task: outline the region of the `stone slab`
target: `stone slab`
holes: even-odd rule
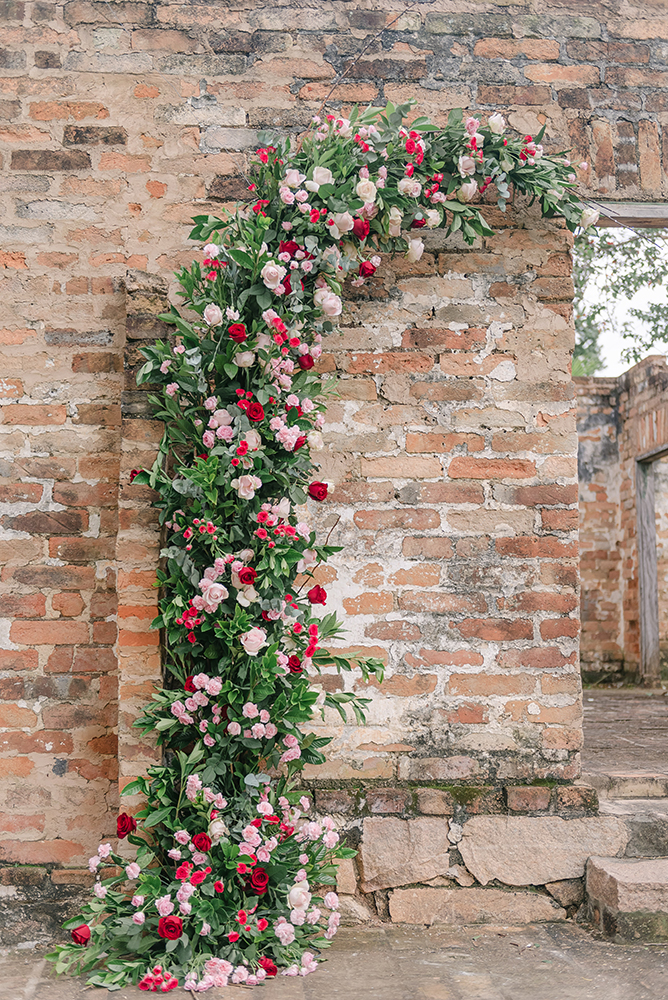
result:
[[[449,867],[449,857],[448,824],[446,818],[422,817],[411,820],[403,820],[393,817],[369,817],[364,820],[363,835],[359,857],[362,878],[361,891],[366,892],[424,881],[446,873]]]
[[[463,889],[416,888],[394,890],[390,896],[390,914],[393,922],[417,925],[447,924],[452,925],[487,923],[522,923],[561,920],[566,918],[566,911],[549,897],[535,892],[520,892],[495,889],[467,888]]]
[[[536,885],[584,876],[587,859],[593,855],[613,856],[622,853],[628,840],[628,831],[623,821],[616,817],[589,817],[567,820],[557,817],[476,816],[464,825],[463,839],[458,846],[467,868],[483,886],[492,880],[515,886]]]
[[[641,798],[639,799],[613,799],[603,800],[600,805],[601,813],[618,817],[624,821],[629,831],[629,839],[625,853],[628,858],[668,857],[668,798],[661,799],[653,798]]]
[[[629,858],[592,857],[588,860],[586,886],[589,899],[605,907],[612,913],[641,911],[668,913],[668,858],[635,859]]]

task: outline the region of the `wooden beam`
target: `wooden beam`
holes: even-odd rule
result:
[[[645,685],[652,686],[659,683],[660,675],[659,615],[654,480],[654,465],[652,461],[644,462],[635,461],[636,483],[636,502],[638,557],[640,643],[640,673],[642,681]]]
[[[597,201],[592,203],[600,212],[599,227],[616,227],[625,226],[639,228],[668,228],[668,202],[662,203],[653,203],[639,202],[635,203],[603,201]]]

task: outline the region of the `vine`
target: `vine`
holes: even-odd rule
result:
[[[546,154],[539,136],[509,137],[500,113],[483,123],[454,110],[442,129],[419,117],[404,126],[411,105],[388,106],[342,117],[327,115],[294,145],[290,138],[267,138],[252,160],[251,203],[219,217],[197,216],[191,237],[204,244],[203,257],[178,274],[184,306],[161,317],[175,327],[175,338],[146,347],[137,382],[151,385],[150,401],[165,430],[153,468],[133,471],[131,480],[152,487],[166,539],[157,576],[162,596],[153,626],[164,631],[164,664],[169,677],[134,725],[164,746],[164,761],[125,787],[124,794],[144,796],[144,808],[118,816],[117,838],[137,848],[132,862],[110,843],[102,844],[88,866],[96,877],[92,900],[66,926],[73,939],[53,952],[57,972],[86,972],[90,983],[114,990],[132,982],[144,990],[166,992],[180,984],[195,992],[234,983],[255,984],[270,976],[309,974],[337,931],[336,864],[356,853],[342,845],[331,818],[315,819],[298,780],[304,764],[320,765],[328,739],[312,732],[311,719],[329,707],[362,723],[367,700],[349,691],[317,693],[311,682],[325,668],[383,677],[380,660],[339,657],[326,646],[342,632],[336,613],[316,614],[329,600],[313,574],[338,548],[318,541],[303,504],[326,500],[330,486],[314,478],[312,455],[322,449],[326,401],[334,382],[315,373],[322,342],[341,314],[343,281],[364,285],[381,263],[380,253],[404,253],[409,262],[419,260],[424,248],[419,230],[441,228],[470,242],[493,233],[484,216],[483,195],[494,193],[503,212],[513,188],[537,200],[544,216],[562,216],[571,230],[596,220],[575,194],[573,170],[564,154]]]

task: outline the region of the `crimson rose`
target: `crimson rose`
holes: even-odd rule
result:
[[[307,370],[311,369],[314,365],[314,360],[312,356],[308,354],[299,357],[298,361],[298,365],[301,370]]]
[[[263,968],[266,973],[267,977],[276,977],[278,969],[274,962],[268,957],[264,957],[259,958],[258,963],[261,968]]]
[[[257,576],[257,572],[251,567],[245,567],[239,571],[238,576],[240,581],[245,587],[253,584]]]
[[[171,940],[177,940],[181,937],[183,929],[180,917],[173,915],[161,917],[158,924],[158,933],[160,937]]]
[[[307,439],[305,435],[301,435],[297,440],[294,446],[293,452],[297,451],[306,444]]]
[[[368,236],[370,229],[369,222],[365,219],[357,218],[359,219],[355,219],[352,231],[354,236],[363,241]]]
[[[247,337],[247,333],[245,325],[242,323],[234,323],[228,328],[228,332],[232,340],[237,343],[243,343]]]
[[[322,501],[328,496],[328,484],[318,481],[314,481],[309,485],[308,490],[309,495],[314,499],[318,501]]]
[[[301,661],[299,657],[295,655],[291,655],[288,660],[288,666],[290,673],[298,674],[303,672],[303,668],[301,665]]]
[[[186,679],[184,686],[184,690],[189,693],[195,693],[197,689],[196,688],[193,681],[193,675],[189,675]]]
[[[256,422],[262,421],[266,415],[261,404],[256,402],[251,402],[248,406],[246,413],[249,419]]]
[[[75,928],[71,932],[71,936],[74,943],[78,945],[85,946],[87,945],[91,937],[91,932],[90,928],[86,923]]]
[[[372,276],[375,273],[376,269],[373,264],[369,261],[365,261],[360,264],[359,269],[359,275],[364,278]]]
[[[299,250],[299,246],[295,240],[289,240],[287,241],[280,241],[279,246],[279,253],[289,253],[292,257]]]
[[[264,894],[267,890],[269,882],[269,877],[263,867],[256,867],[253,870],[247,882],[247,887],[254,893],[258,895]]]
[[[121,813],[117,819],[117,836],[119,839],[123,839],[136,830],[137,826],[136,820],[131,816],[125,813]]]
[[[194,835],[192,842],[196,849],[202,853],[206,853],[211,849],[212,842],[209,836],[206,833],[202,832]]]
[[[308,601],[312,604],[326,604],[327,594],[325,590],[321,586],[317,585],[307,592]]]

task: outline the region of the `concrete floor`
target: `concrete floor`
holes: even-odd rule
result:
[[[257,1000],[665,1000],[668,996],[668,946],[621,946],[599,941],[574,924],[557,923],[519,927],[405,928],[342,929],[320,970],[304,979],[279,978],[256,988]],[[145,995],[133,988],[112,993],[85,989],[82,981],[54,980],[41,955],[29,951],[0,955],[0,998],[6,1000],[136,1000]],[[212,990],[203,995],[214,999],[236,994],[228,990]],[[177,990],[171,995],[176,999],[184,994]]]
[[[582,774],[612,774],[627,773],[668,776],[668,692],[637,689],[586,689],[583,693],[584,717],[584,748],[582,752]]]

